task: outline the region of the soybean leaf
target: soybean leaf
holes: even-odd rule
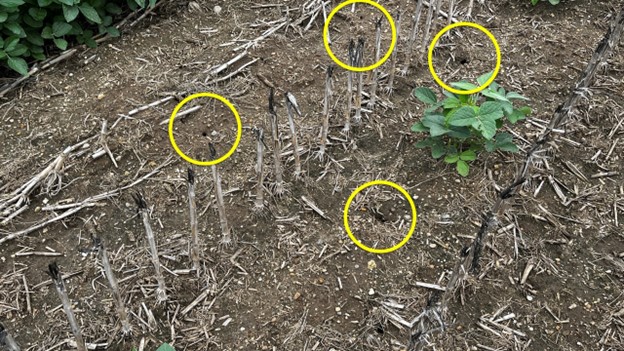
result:
[[[424,87],[420,87],[413,90],[413,95],[418,99],[423,102],[427,104],[432,105],[437,103],[437,98],[434,92],[428,88]]]
[[[41,37],[45,39],[52,39],[53,37],[53,31],[51,27],[49,26],[45,26],[47,27],[44,27],[41,33]]]
[[[23,29],[18,23],[14,22],[9,22],[11,23],[6,23],[5,22],[4,27],[14,34],[20,37],[25,37],[25,33]]]
[[[7,56],[7,63],[9,67],[24,76],[28,74],[28,66],[26,62],[23,58],[19,57],[15,57]]]
[[[43,8],[43,7],[47,7],[48,6],[54,1],[52,0],[38,0],[37,2],[39,6]]]
[[[471,150],[466,150],[459,154],[459,159],[466,161],[471,161],[476,159],[476,155],[475,151]]]
[[[112,37],[116,37],[120,36],[120,32],[116,27],[112,26],[106,28],[107,33]]]
[[[154,8],[157,0],[149,0],[149,6],[150,8]]]
[[[531,99],[527,98],[520,94],[516,92],[508,92],[506,96],[508,100],[514,99],[529,100]]]
[[[510,102],[500,102],[503,110],[504,114],[508,116],[509,115],[514,111],[513,104]]]
[[[462,160],[458,160],[457,162],[457,166],[456,167],[459,174],[464,177],[468,176],[469,172],[469,167],[468,163]]]
[[[31,52],[31,56],[35,59],[41,61],[46,59],[46,56],[42,53],[37,53]]]
[[[118,15],[122,13],[123,12],[121,8],[117,5],[113,3],[109,2],[105,4],[105,7],[106,11],[111,14]]]
[[[488,118],[496,120],[504,116],[502,109],[502,104],[498,102],[492,101],[485,101],[479,108],[478,114],[483,118]]]
[[[20,57],[24,55],[28,50],[28,47],[22,44],[17,44],[14,49],[10,51],[6,51],[6,54],[15,57]]]
[[[56,37],[61,37],[69,33],[69,32],[72,28],[73,27],[69,24],[64,22],[58,21],[53,23],[52,30],[52,34]]]
[[[88,3],[80,3],[79,8],[80,12],[88,19],[95,23],[99,24],[103,23],[97,11]]]
[[[477,89],[478,87],[478,86],[468,82],[462,81],[463,82],[459,82],[451,83],[451,87],[452,86],[455,88],[462,90],[470,90]]]
[[[453,126],[469,126],[476,122],[476,115],[473,107],[469,106],[465,106],[456,110],[449,118],[449,124]]]
[[[503,101],[509,101],[504,94],[502,94],[495,90],[489,89],[484,89],[481,93],[485,96],[489,97],[496,100]]]
[[[456,163],[459,159],[459,155],[455,154],[447,154],[444,159],[444,162],[451,164]]]
[[[445,125],[445,117],[441,115],[426,115],[422,120],[423,125],[429,128],[430,136],[434,137],[443,135],[449,132],[449,130]]]
[[[486,140],[484,144],[484,147],[487,152],[492,152],[496,150],[496,146],[494,141],[492,140]]]
[[[63,10],[63,14],[65,19],[67,22],[71,22],[76,19],[79,13],[79,9],[78,6],[68,6],[64,4],[62,6]]]
[[[43,8],[40,8],[32,7],[30,8],[29,8],[28,12],[33,19],[37,21],[41,21],[45,18],[47,14],[47,10]]]
[[[4,12],[0,12],[0,23],[2,23],[6,21],[8,17],[8,13]]]
[[[166,343],[164,343],[155,351],[175,351],[175,348],[170,345]]]
[[[18,44],[20,39],[19,38],[15,36],[10,36],[12,37],[7,38],[4,43],[4,51],[6,52],[14,50],[17,45]]]
[[[16,7],[25,3],[23,0],[0,0],[0,6],[2,6],[8,8],[12,8]]]
[[[461,106],[461,102],[458,98],[454,97],[450,97],[443,100],[443,107],[446,109],[451,109],[456,108]]]
[[[446,148],[444,144],[441,140],[438,139],[433,142],[431,146],[431,152],[432,156],[434,159],[438,159],[446,154]]]
[[[472,124],[472,127],[480,131],[482,136],[487,140],[492,139],[496,133],[496,120],[490,117],[477,116],[475,123]]]
[[[138,6],[139,5],[142,8],[146,7],[145,6],[145,0],[134,0]]]
[[[513,142],[513,138],[511,134],[507,133],[501,133],[496,136],[495,141],[495,147],[503,151],[514,152],[520,151],[519,150],[519,148]]]
[[[492,76],[494,72],[492,71],[489,72],[482,75],[477,78],[477,81],[481,86],[485,84]]]
[[[72,0],[56,0],[59,2],[66,5],[71,6],[80,1],[81,0],[76,1]]]
[[[431,138],[427,138],[415,143],[415,147],[418,148],[422,148],[429,147],[433,145],[433,142]]]
[[[0,49],[0,60],[2,60],[7,56],[5,52],[4,51]]]
[[[68,43],[65,39],[61,38],[54,38],[53,40],[55,45],[60,49],[62,50],[66,50],[68,45]]]
[[[531,108],[527,106],[524,106],[519,109],[521,112],[525,114],[525,116],[531,114]]]
[[[425,109],[424,113],[426,114],[430,114],[435,111],[439,108],[443,106],[444,103],[442,102],[438,102],[434,104]]]
[[[43,21],[38,21],[34,19],[28,14],[27,14],[22,17],[23,22],[28,26],[32,28],[39,28],[43,27]],[[25,37],[27,35],[24,33],[23,37]]]
[[[450,131],[446,134],[450,137],[453,138],[462,139],[466,139],[470,137],[471,135],[470,129],[467,127],[463,127],[451,126],[449,127]]]
[[[421,123],[423,122],[417,122],[419,123],[415,123],[411,128],[412,131],[415,132],[426,132],[430,129],[426,127]]]
[[[519,110],[515,110],[506,118],[508,119],[510,123],[514,124],[518,121],[524,119],[525,115]]]

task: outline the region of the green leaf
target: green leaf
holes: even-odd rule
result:
[[[469,164],[462,160],[459,160],[457,163],[457,171],[460,175],[464,177],[468,176],[469,172]]]
[[[61,38],[54,38],[53,40],[55,45],[60,49],[62,50],[66,50],[68,45],[68,43],[65,39]]]
[[[56,0],[61,3],[69,6],[73,6],[74,4],[79,2],[81,0],[75,0],[77,1],[71,0]]]
[[[13,8],[21,5],[25,3],[23,0],[0,0],[0,6],[2,6],[8,8]]]
[[[477,78],[477,82],[478,82],[480,86],[483,86],[492,76],[494,72],[492,71],[482,75]]]
[[[149,0],[149,6],[150,8],[154,8],[157,0]]]
[[[46,7],[50,5],[53,1],[54,0],[38,0],[37,2],[40,7]]]
[[[175,351],[175,348],[170,345],[166,343],[164,343],[155,351]]]
[[[555,5],[559,4],[560,0],[549,0],[549,1],[551,5]]]
[[[22,17],[23,22],[28,26],[32,28],[39,28],[43,27],[43,21],[38,21],[33,18],[28,14],[27,14]],[[24,33],[23,37],[25,37],[27,35]]]
[[[463,81],[459,82],[451,83],[451,86],[458,89],[463,90],[470,90],[477,89],[478,87],[478,86],[468,82]]]
[[[415,147],[418,148],[422,148],[429,147],[433,145],[433,141],[431,138],[427,138],[415,143]]]
[[[7,57],[6,53],[2,50],[0,48],[0,61]]]
[[[432,156],[434,159],[438,159],[446,154],[446,148],[444,144],[441,140],[436,140],[431,146],[431,152]]]
[[[532,111],[530,107],[526,106],[524,106],[519,109],[522,113],[524,113],[525,116],[531,114]]]
[[[98,24],[102,23],[102,20],[99,15],[97,11],[88,3],[80,3],[79,8],[80,12],[88,19]]]
[[[508,92],[506,96],[509,100],[515,99],[519,99],[529,101],[530,99],[525,97],[522,95],[516,92]]]
[[[59,22],[54,22],[52,28],[52,34],[56,37],[61,37],[67,34],[71,31],[72,27],[70,24],[63,22],[57,21]]]
[[[6,54],[15,57],[22,57],[28,51],[28,47],[22,44],[17,44],[15,48],[14,49],[10,51],[6,51]]]
[[[2,23],[6,21],[8,17],[8,13],[4,12],[0,12],[0,23]]]
[[[466,150],[459,154],[459,159],[466,161],[471,161],[476,159],[476,154],[474,150]]]
[[[486,151],[488,152],[492,152],[496,150],[496,146],[494,141],[492,140],[486,140],[484,144],[483,144]]]
[[[477,116],[477,119],[475,123],[473,123],[472,127],[481,132],[482,137],[488,140],[492,139],[496,133],[496,120],[492,118],[484,118],[481,116]]]
[[[78,17],[79,11],[78,6],[68,6],[64,4],[62,5],[63,9],[63,13],[64,17],[67,22],[71,22],[76,19],[77,15]]]
[[[122,13],[122,8],[117,5],[111,2],[107,2],[109,3],[106,3],[105,8],[106,11],[111,14],[118,15]]]
[[[511,102],[506,102],[502,101],[500,102],[504,113],[506,116],[510,115],[513,111],[514,110],[513,105]]]
[[[458,162],[459,158],[459,155],[455,154],[447,154],[444,159],[444,162],[450,164],[452,164]]]
[[[422,123],[424,126],[429,128],[430,136],[434,137],[443,135],[450,131],[445,127],[445,117],[441,115],[427,115],[422,119]]]
[[[461,102],[458,98],[454,97],[449,97],[442,101],[443,103],[443,107],[446,109],[451,109],[456,108],[461,106]]]
[[[495,138],[495,145],[494,143],[495,148],[499,149],[503,151],[514,152],[518,152],[519,148],[513,142],[513,137],[511,134],[507,133],[499,133]]]
[[[20,37],[25,37],[25,33],[22,27],[18,23],[14,22],[9,22],[11,23],[6,23],[5,22],[4,27],[10,31],[14,34]]]
[[[47,27],[44,27],[41,33],[41,37],[45,39],[52,39],[53,37],[53,31],[51,27],[49,26],[45,26]]]
[[[19,42],[20,38],[19,38],[15,36],[11,36],[4,41],[4,49],[6,52],[14,50],[17,45]]]
[[[515,110],[506,118],[508,119],[510,123],[514,124],[518,121],[524,119],[525,115],[519,110]]]
[[[40,8],[32,7],[30,8],[29,8],[28,12],[33,19],[37,21],[41,21],[45,18],[47,14],[47,10],[43,8]]]
[[[36,53],[32,52],[31,55],[31,56],[37,60],[41,61],[46,59],[46,56],[42,53]]]
[[[23,58],[19,57],[15,57],[7,56],[7,61],[8,65],[10,68],[24,76],[28,75],[28,65],[26,61]]]
[[[145,0],[134,0],[138,6],[139,5],[141,8],[145,8]]]
[[[112,26],[106,28],[107,33],[112,37],[118,37],[120,36],[120,32],[116,27]]]
[[[430,129],[426,127],[421,123],[423,122],[419,122],[415,124],[410,129],[414,132],[426,132]]]
[[[504,115],[502,108],[503,108],[502,104],[498,102],[492,101],[485,101],[479,108],[478,115],[482,118],[484,118],[496,120],[503,117]]]
[[[476,116],[473,106],[465,106],[456,110],[449,118],[449,124],[452,126],[469,126],[473,124],[476,120],[475,116]]]
[[[462,139],[466,139],[470,137],[471,136],[471,132],[469,128],[467,127],[460,127],[453,126],[449,127],[450,131],[446,134],[450,137],[453,138]]]
[[[427,104],[432,105],[437,103],[437,98],[435,94],[431,89],[425,87],[421,87],[413,90],[413,95],[421,101]]]
[[[426,114],[430,114],[435,111],[439,108],[443,106],[444,103],[442,102],[438,102],[434,104],[425,109],[424,112]]]
[[[496,100],[503,101],[509,101],[504,94],[502,94],[497,91],[489,89],[486,89],[481,92],[483,95]]]

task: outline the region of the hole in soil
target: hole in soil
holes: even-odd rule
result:
[[[377,326],[376,331],[376,332],[380,334],[384,334],[384,330],[383,330],[382,326]]]
[[[470,62],[469,61],[469,60],[465,58],[463,58],[460,60],[460,64],[464,65]]]
[[[207,132],[202,132],[202,136],[206,137],[207,136]]]

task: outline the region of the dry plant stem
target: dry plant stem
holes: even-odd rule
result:
[[[474,4],[474,0],[470,0],[469,3],[468,8],[466,13],[465,18],[468,19],[472,18],[472,12]]]
[[[448,19],[447,26],[451,24],[453,19],[454,11],[455,0],[449,0],[450,2],[449,1]]]
[[[435,28],[435,23],[438,21],[441,11],[442,4],[443,0],[436,0],[432,0],[432,4],[435,1],[436,5],[436,14],[433,20],[434,26],[434,30]]]
[[[150,249],[152,263],[155,270],[155,275],[158,285],[156,292],[158,302],[163,302],[167,300],[166,288],[164,278],[162,274],[156,242],[149,220],[149,215],[147,205],[141,193],[137,193],[133,196],[138,207],[139,214],[142,219],[144,226]]]
[[[283,178],[283,172],[281,158],[281,147],[280,143],[277,116],[274,103],[274,91],[271,87],[269,95],[269,124],[271,128],[273,143],[274,166],[275,178],[275,184],[274,191],[276,195],[281,196],[285,192],[285,188]]]
[[[188,168],[187,175],[188,189],[189,209],[189,213],[191,229],[191,241],[190,254],[193,265],[193,267],[198,277],[200,274],[200,252],[198,236],[198,231],[197,212],[195,192],[195,173],[192,166]]]
[[[383,89],[388,95],[392,94],[393,90],[394,80],[396,72],[397,54],[398,50],[396,46],[392,53],[390,60],[390,69],[387,82],[387,86]],[[399,35],[401,28],[401,16],[402,14],[400,9],[395,16],[397,36]]]
[[[599,66],[606,61],[612,51],[618,45],[624,26],[624,6],[615,17],[605,36],[598,45],[586,68],[582,73],[573,90],[564,103],[557,108],[548,126],[536,140],[528,151],[524,163],[517,173],[514,182],[500,192],[494,204],[488,212],[483,215],[480,229],[468,250],[464,250],[446,286],[446,290],[443,294],[438,291],[432,294],[423,315],[442,314],[447,308],[449,301],[453,299],[456,291],[462,285],[469,273],[475,274],[479,269],[479,262],[483,245],[489,231],[497,222],[497,215],[500,211],[505,201],[513,196],[517,188],[524,183],[525,179],[529,178],[529,168],[532,161],[551,137],[552,132],[560,126],[567,118],[579,99],[586,93],[594,79]],[[435,329],[429,324],[421,323],[417,331],[412,331],[413,341],[409,344],[417,343],[416,346],[422,347],[424,339],[420,336],[426,335]],[[438,325],[444,324],[436,321]]]
[[[255,168],[256,173],[257,177],[256,190],[256,196],[254,202],[254,212],[261,212],[265,210],[264,199],[264,187],[263,183],[264,177],[264,160],[263,162],[264,154],[264,132],[261,127],[257,127],[253,129],[255,137],[257,141],[257,160]]]
[[[73,334],[79,351],[87,351],[86,345],[82,336],[81,330],[78,325],[77,321],[73,312],[69,298],[66,291],[65,284],[56,262],[52,262],[54,263],[49,264],[49,273],[53,281],[58,294],[61,300],[63,308],[67,316],[70,327]]]
[[[119,290],[118,283],[108,259],[108,255],[104,243],[98,238],[93,238],[99,248],[100,259],[110,288],[116,306],[117,312],[121,322],[123,334],[127,336],[131,334],[132,330],[125,306]]]
[[[325,153],[327,142],[328,133],[329,127],[329,115],[331,100],[332,91],[331,90],[332,81],[332,77],[334,66],[328,65],[326,72],[325,91],[324,97],[323,114],[323,120],[322,124],[320,146],[319,155],[319,159],[323,159]]]
[[[361,104],[362,100],[363,80],[363,72],[357,72],[357,90],[355,100],[355,109],[354,122],[359,125],[361,121]],[[354,62],[357,67],[363,67],[364,38],[359,38],[357,46],[355,52],[355,58]]]
[[[211,168],[214,182],[214,186],[217,203],[218,212],[222,235],[221,243],[224,245],[228,245],[232,243],[231,230],[227,221],[222,189],[221,183],[221,179],[216,165],[212,165]],[[216,151],[212,143],[209,143],[210,149],[211,159],[215,159],[216,155]]]
[[[376,97],[378,82],[378,78],[379,68],[375,68],[373,71],[373,75],[370,96],[368,103],[368,109],[374,109],[376,101]],[[382,17],[380,17],[376,24],[375,49],[375,62],[379,61],[381,57],[381,29]]]
[[[353,79],[353,72],[349,69],[347,72],[347,98],[346,96],[347,103],[347,107],[345,113],[345,122],[344,127],[342,131],[347,137],[350,132],[350,124],[352,105]],[[349,43],[348,52],[348,57],[349,65],[352,66],[354,65],[355,53],[355,43],[352,38]]]
[[[8,351],[18,351],[22,350],[20,348],[11,335],[1,322],[0,325],[0,349],[2,349]]]
[[[102,124],[102,128],[101,130],[99,142],[105,152],[107,153],[116,169],[118,166],[113,154],[112,153],[109,147],[108,147],[106,139],[107,139],[108,133],[107,127],[108,123],[105,119]]]
[[[407,74],[408,69],[410,64],[411,55],[417,36],[419,27],[418,26],[420,19],[422,10],[423,0],[418,0],[417,4],[411,33],[409,39],[408,46],[405,54],[406,54],[405,61],[406,59],[405,65],[401,72],[403,75]]]
[[[299,115],[301,116],[301,114],[296,107],[296,99],[293,104],[294,95],[289,92],[285,92],[285,99],[290,129],[293,148],[293,154],[295,162],[295,177],[298,178],[300,177],[302,172],[301,167],[301,163],[299,154],[299,150],[297,138],[297,132],[295,123],[293,115],[293,110],[297,110]]]
[[[421,55],[422,55],[426,52],[427,48],[427,43],[429,39],[429,35],[430,31],[432,25],[433,13],[434,8],[432,3],[432,5],[428,7],[428,9],[425,27],[423,34],[423,39],[421,47]]]

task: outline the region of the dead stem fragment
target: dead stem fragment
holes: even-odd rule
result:
[[[350,69],[347,72],[347,98],[346,96],[347,103],[347,107],[345,113],[345,121],[344,126],[342,132],[345,136],[349,136],[351,124],[350,123],[351,118],[353,86],[353,73]],[[351,66],[355,65],[355,43],[352,38],[349,43],[348,52],[348,57],[349,65]]]
[[[329,120],[329,114],[331,101],[332,89],[331,91],[332,81],[332,77],[334,66],[328,64],[326,72],[325,90],[323,106],[323,119],[321,131],[320,148],[318,154],[318,159],[323,161],[328,140]]]
[[[54,262],[48,265],[50,275],[54,283],[57,292],[60,298],[72,332],[75,338],[77,349],[80,351],[87,351],[86,345],[83,339],[81,331],[72,309],[70,301],[66,291],[65,284],[57,264]]]
[[[231,229],[228,224],[224,203],[221,181],[221,178],[218,170],[217,165],[211,165],[211,168],[213,176],[214,186],[217,203],[218,212],[222,235],[220,242],[220,244],[227,247],[232,243]],[[217,154],[213,144],[211,143],[209,144],[210,152],[210,156],[211,160],[215,160]]]
[[[355,110],[354,121],[356,125],[360,125],[362,116],[361,116],[363,81],[363,72],[356,72],[357,80],[357,90],[355,100]],[[356,67],[363,67],[363,60],[364,46],[365,42],[364,38],[359,38],[355,52],[355,58],[354,62]]]
[[[167,300],[166,288],[164,278],[161,271],[161,266],[157,249],[156,241],[149,220],[148,207],[142,194],[138,192],[132,195],[138,207],[139,214],[143,222],[144,226],[150,249],[152,263],[155,270],[155,274],[158,285],[156,292],[158,302],[163,302]]]
[[[278,123],[274,100],[274,91],[271,87],[269,95],[269,124],[271,128],[273,141],[274,166],[275,178],[275,183],[273,187],[273,191],[276,196],[281,197],[286,191],[283,179],[283,174],[281,158],[281,145],[279,135]]]
[[[254,205],[253,209],[254,213],[259,214],[263,213],[265,211],[264,196],[264,187],[263,183],[264,179],[264,160],[263,162],[265,144],[264,141],[264,130],[260,127],[254,127],[253,132],[257,142],[257,161],[255,167],[256,174],[257,178],[256,187],[256,196],[254,200]]]
[[[1,322],[0,324],[0,348],[7,351],[18,351],[22,350],[20,348],[13,338],[9,332],[4,326]]]
[[[390,62],[390,66],[388,75],[387,84],[384,88],[384,92],[388,95],[391,95],[394,89],[394,80],[396,72],[397,56],[398,49],[395,47],[391,55]],[[395,17],[397,36],[398,36],[401,30],[401,20],[402,12],[397,10]]]
[[[189,205],[189,213],[191,229],[191,235],[190,254],[194,269],[198,277],[200,274],[200,251],[198,235],[197,209],[195,195],[195,173],[192,166],[188,167],[187,174],[188,193]]]
[[[293,148],[293,152],[295,163],[295,178],[299,179],[302,174],[301,163],[299,154],[299,150],[297,138],[297,131],[296,126],[293,115],[293,109],[301,118],[302,114],[297,103],[295,96],[289,92],[285,92],[285,102],[286,104],[289,123]]]
[[[376,100],[377,88],[378,84],[379,68],[375,68],[372,73],[372,83],[369,100],[367,106],[370,110],[374,109],[375,104]],[[380,17],[376,23],[375,48],[375,62],[379,61],[381,57],[381,26],[383,17]]]

